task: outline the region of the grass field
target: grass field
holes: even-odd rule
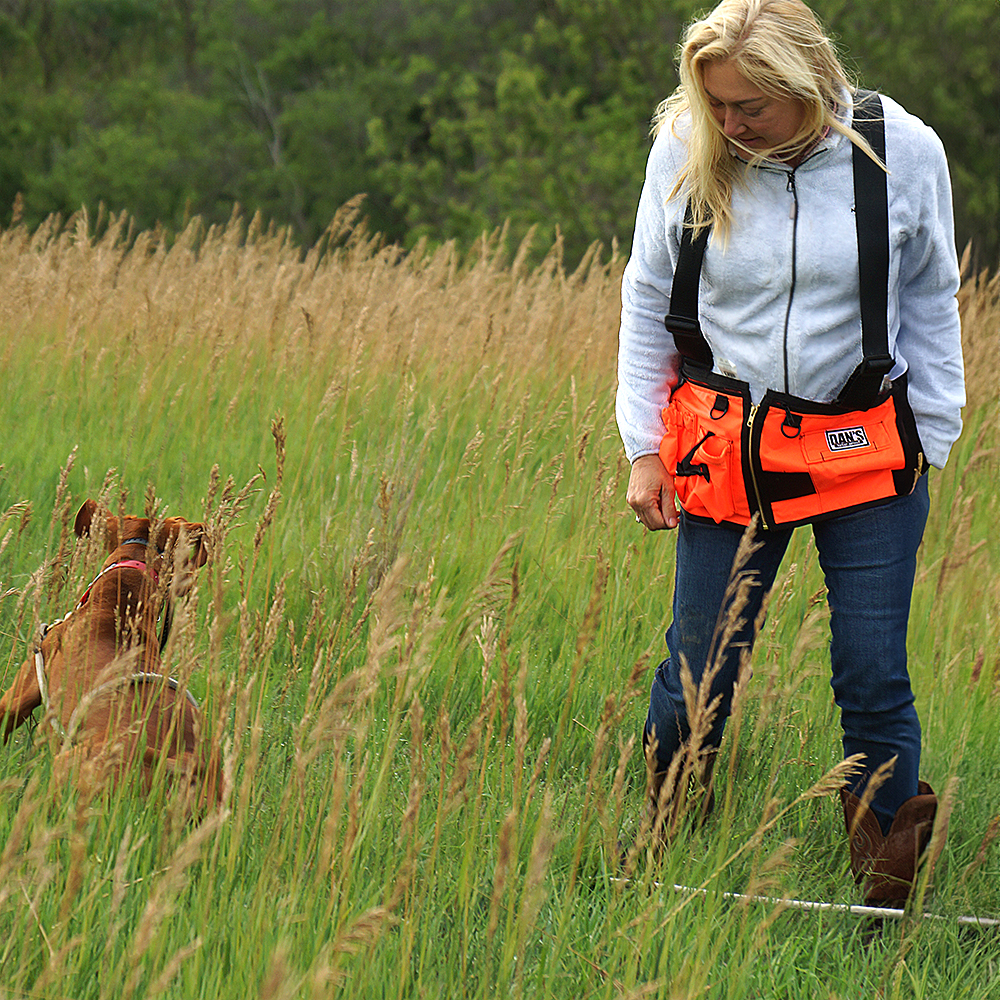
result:
[[[72,517],[83,500],[207,522],[213,554],[173,631],[167,662],[205,705],[205,734],[225,756],[225,807],[187,824],[172,794],[83,796],[52,777],[54,738],[40,725],[22,727],[0,751],[0,999],[329,997],[1000,998],[1000,934],[918,917],[890,925],[872,942],[857,917],[732,902],[723,891],[857,903],[835,790],[841,780],[839,726],[829,687],[824,592],[808,531],[795,533],[721,758],[720,806],[705,828],[681,835],[658,861],[643,848],[644,766],[637,740],[671,599],[672,538],[643,532],[623,503],[627,469],[612,416],[621,259],[564,272],[558,246],[538,271],[503,253],[499,234],[463,260],[451,248],[402,256],[366,237],[348,206],[304,261],[283,235],[240,221],[206,232],[195,223],[171,246],[114,218],[0,232],[0,427],[0,685],[26,657],[36,625],[64,615],[96,570],[101,555],[72,538]],[[931,473],[932,513],[921,554],[911,624],[911,668],[924,730],[924,773],[941,796],[940,820],[916,906],[937,915],[1000,915],[1000,720],[997,352],[1000,277],[969,276],[961,292],[970,394],[965,431],[946,470]],[[617,845],[638,839],[623,883]],[[660,883],[703,887],[705,895],[675,894]]]

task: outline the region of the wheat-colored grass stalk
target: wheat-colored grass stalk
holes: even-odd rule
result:
[[[135,495],[158,517],[174,504],[203,509],[211,557],[180,608],[167,654],[169,666],[203,697],[205,735],[221,761],[225,808],[194,831],[171,819],[174,807],[84,797],[49,775],[48,748],[19,732],[1,760],[0,796],[10,801],[0,857],[0,921],[14,929],[0,950],[8,990],[43,996],[79,995],[179,995],[190,980],[219,996],[440,995],[751,995],[762,992],[764,956],[840,991],[836,927],[802,934],[779,909],[766,918],[718,899],[659,899],[651,883],[681,870],[697,887],[765,889],[779,898],[799,878],[848,894],[846,840],[827,805],[855,762],[837,763],[828,692],[818,681],[823,612],[812,549],[795,542],[751,658],[745,656],[722,753],[729,754],[725,801],[705,831],[682,830],[652,865],[642,820],[626,865],[631,887],[609,883],[621,836],[644,811],[639,731],[649,666],[670,598],[671,547],[631,534],[621,500],[627,471],[612,417],[621,260],[563,271],[557,246],[543,267],[529,269],[525,244],[508,258],[496,233],[463,258],[451,246],[402,254],[358,227],[356,203],[339,214],[322,243],[304,254],[257,218],[207,228],[196,220],[175,239],[132,231],[124,215],[97,232],[88,217],[0,231],[0,357],[17,394],[66,429],[50,447],[40,432],[32,461],[52,474],[37,490],[13,441],[0,477],[8,515],[0,545],[0,619],[12,645],[69,604],[103,557],[100,538],[77,544],[69,520],[84,491],[118,514]],[[964,464],[937,477],[944,500],[927,536],[917,588],[944,624],[915,623],[916,669],[932,679],[928,729],[964,709],[950,694],[967,662],[969,701],[989,704],[997,625],[988,608],[971,641],[957,635],[996,592],[989,471],[995,461],[996,278],[966,278],[961,300],[970,394]],[[933,875],[938,888],[990,894],[995,819],[959,788]],[[926,756],[942,787],[988,747],[981,720],[970,717],[968,744],[954,760],[932,745]],[[715,652],[735,635],[751,579],[737,577]],[[699,734],[712,722],[712,705],[693,684],[687,692]],[[45,364],[52,395],[35,397],[23,374]],[[80,926],[101,935],[99,980]],[[244,918],[238,930],[219,920],[220,901]],[[845,969],[879,976],[846,948]],[[919,947],[909,949],[905,964],[927,977]],[[226,980],[216,959],[240,945]],[[81,416],[64,416],[59,399],[73,400]],[[695,776],[702,746],[684,766]],[[116,454],[94,451],[109,436]]]

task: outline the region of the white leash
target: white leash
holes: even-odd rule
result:
[[[670,886],[654,881],[653,886],[657,888],[670,888],[675,892],[701,896],[716,895],[731,900],[783,906],[787,908],[807,911],[834,912],[871,918],[883,918],[899,920],[906,916],[906,911],[894,908],[843,904],[822,901],[802,900],[746,894],[692,887],[676,884]],[[983,928],[1000,927],[1000,919],[966,915],[951,917],[924,912],[923,919],[954,922],[962,925]],[[630,879],[615,878],[610,881],[617,883],[629,883]]]
[[[51,626],[61,624],[66,618],[62,618],[50,625],[45,623],[40,624],[36,637],[34,655],[34,662],[36,678],[38,685],[44,713],[51,716],[51,724],[56,733],[65,744],[67,740],[67,735],[55,713],[50,713],[50,701],[47,686],[44,667],[44,659],[42,651],[42,643]]]

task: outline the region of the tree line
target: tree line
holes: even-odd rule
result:
[[[339,207],[361,192],[370,228],[408,247],[421,238],[467,247],[506,221],[512,245],[534,230],[534,245],[543,253],[559,238],[567,264],[579,260],[594,241],[628,250],[649,143],[648,130],[653,107],[676,86],[675,51],[684,25],[708,5],[693,0],[0,0],[0,223],[22,218],[31,227],[53,213],[68,215],[83,207],[130,213],[138,227],[177,231],[195,214],[210,223],[228,220],[236,205],[290,231],[306,247],[318,241]],[[1000,60],[1000,5],[987,0],[816,0],[812,5],[833,33],[859,82],[895,97],[939,132],[951,160],[959,247],[971,240],[985,267],[1000,257]]]

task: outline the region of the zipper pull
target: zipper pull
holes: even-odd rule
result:
[[[797,213],[797,195],[795,183],[794,171],[789,171],[785,189],[792,194],[792,200],[789,211],[789,219],[795,221]]]

